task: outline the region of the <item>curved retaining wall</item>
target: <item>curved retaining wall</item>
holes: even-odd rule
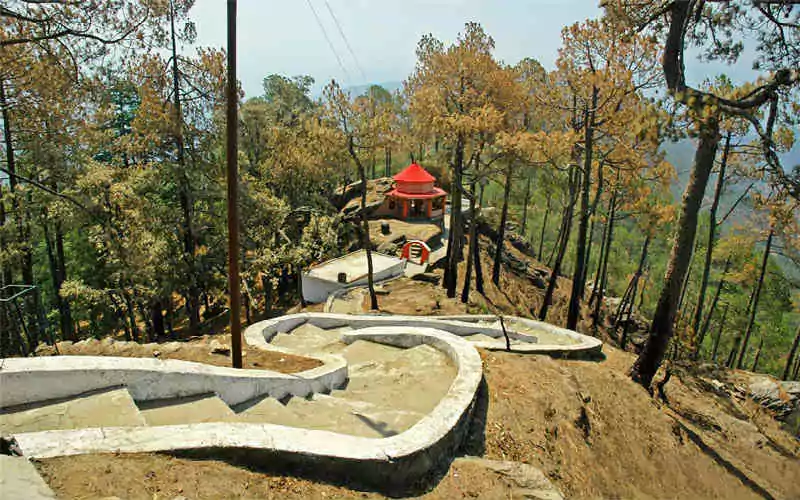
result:
[[[392,315],[355,315],[328,313],[297,313],[259,322],[248,327],[244,334],[248,343],[269,349],[271,339],[278,333],[286,333],[307,322],[315,326],[326,329],[347,326],[362,328],[382,326],[402,326],[416,328],[434,328],[446,331],[458,336],[464,336],[480,333],[498,339],[498,342],[470,342],[476,347],[496,350],[505,349],[505,344],[502,329],[490,326],[476,325],[477,321],[497,321],[499,316],[488,315],[414,316]],[[507,323],[506,329],[510,338],[521,342],[511,346],[511,352],[571,355],[598,353],[602,347],[602,342],[595,338],[542,322],[519,317],[503,316]],[[571,338],[577,343],[568,345],[538,343],[535,334],[519,333],[513,330],[514,323],[522,323],[528,328]]]
[[[210,423],[153,427],[127,427],[54,431],[19,434],[15,437],[24,455],[31,458],[43,458],[91,453],[114,452],[134,453],[164,451],[183,451],[201,455],[251,454],[259,461],[266,460],[308,470],[321,467],[333,474],[346,475],[381,489],[408,485],[428,474],[435,465],[450,459],[465,433],[482,375],[481,358],[469,342],[440,330],[394,326],[367,328],[343,334],[343,340],[348,343],[361,339],[402,347],[428,344],[446,353],[457,367],[456,377],[447,393],[432,411],[409,429],[389,438],[374,439],[268,424],[228,423]]]
[[[5,359],[0,370],[0,408],[35,402],[64,398],[94,390],[117,386],[126,386],[134,400],[140,401],[191,396],[199,394],[215,393],[230,406],[264,395],[279,398],[289,395],[302,396],[339,387],[347,379],[345,360],[334,363],[331,359],[326,365],[304,372],[302,376],[285,374],[264,370],[242,370],[177,360],[92,356],[54,356],[50,357]]]
[[[495,321],[496,315],[431,317],[404,316],[359,316],[325,313],[299,313],[256,323],[245,330],[246,341],[253,346],[280,352],[293,352],[270,344],[271,338],[307,322],[324,329],[349,325],[359,329],[340,334],[344,343],[364,339],[404,348],[426,343],[446,353],[457,367],[457,374],[446,395],[430,413],[404,432],[391,437],[375,439],[269,424],[235,423],[207,423],[151,427],[119,427],[25,433],[14,435],[23,454],[33,459],[103,452],[179,452],[197,456],[230,457],[312,476],[321,471],[382,490],[407,487],[429,474],[437,464],[449,460],[465,435],[482,375],[481,359],[474,347],[484,344],[466,341],[459,336],[481,333],[501,340],[487,343],[487,348],[504,348],[502,329],[474,324],[478,321]],[[173,360],[64,356],[43,358],[7,359],[0,369],[0,406],[62,397],[114,385],[127,385],[135,399],[155,399],[214,392],[231,405],[265,394],[278,397],[289,394],[300,396],[332,389],[346,380],[346,362],[339,356],[321,356],[326,365],[298,374],[288,375],[264,371],[234,369]],[[511,349],[522,352],[561,353],[600,351],[602,344],[596,339],[536,321],[509,317],[509,336],[522,341]],[[522,322],[526,327],[569,336],[578,343],[570,345],[547,345],[535,343],[535,336],[512,331],[514,322]]]

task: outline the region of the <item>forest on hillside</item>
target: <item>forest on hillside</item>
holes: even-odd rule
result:
[[[370,243],[356,222],[339,213],[334,201],[343,188],[360,178],[390,176],[414,161],[426,166],[449,192],[452,207],[468,203],[473,221],[491,205],[501,243],[512,221],[551,272],[539,319],[545,320],[558,277],[572,280],[566,327],[592,333],[604,314],[641,314],[651,322],[650,335],[633,372],[647,386],[665,356],[704,360],[797,380],[800,362],[800,169],[781,161],[795,144],[800,112],[798,9],[779,3],[719,2],[636,2],[608,0],[605,16],[564,27],[555,67],[547,68],[531,57],[510,64],[494,57],[495,42],[479,23],[468,23],[451,44],[427,34],[418,41],[415,68],[395,93],[374,84],[358,94],[331,80],[318,100],[312,97],[313,76],[273,74],[265,67],[262,95],[239,95],[240,259],[244,313],[249,321],[299,303],[298,274],[309,265]],[[196,29],[190,15],[194,0],[122,0],[115,2],[0,2],[0,105],[3,131],[0,167],[0,283],[4,305],[0,310],[0,354],[31,355],[39,344],[118,334],[139,342],[194,335],[227,311],[225,151],[225,52],[217,47],[195,47]],[[741,37],[754,41],[759,80],[745,83],[709,73],[696,88],[687,83],[683,49],[690,45],[706,60],[735,63],[743,57]],[[458,262],[472,259],[475,223],[467,226],[460,210],[452,210],[444,281],[449,297],[467,297],[480,276],[471,276],[457,291]],[[693,145],[692,164],[672,165],[664,149],[677,140]],[[681,198],[672,193],[678,170],[691,172]],[[622,298],[617,311],[600,311],[605,295]],[[485,277],[497,281],[503,267],[496,264]]]

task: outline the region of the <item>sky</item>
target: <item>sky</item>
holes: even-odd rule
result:
[[[263,77],[275,73],[291,76],[304,74],[313,76],[316,82],[312,92],[316,97],[331,79],[336,79],[345,88],[369,84],[398,83],[407,78],[414,68],[416,46],[422,35],[430,33],[445,43],[453,42],[466,22],[478,21],[496,42],[495,56],[504,63],[513,64],[526,57],[536,58],[546,69],[553,69],[558,52],[562,27],[602,15],[598,0],[261,0],[238,0],[238,75],[247,97],[261,95]],[[197,26],[197,46],[225,47],[227,2],[223,0],[197,0],[189,15]],[[691,48],[687,50],[687,80],[690,85],[699,85],[703,79],[726,72],[736,84],[754,80],[757,75],[750,67],[754,53],[747,43],[745,52],[739,62],[731,66],[720,63],[699,63]],[[786,158],[789,165],[800,163],[800,143]],[[340,65],[323,32],[323,27],[341,61]],[[334,15],[350,46],[351,53],[334,20]]]
[[[430,33],[446,43],[454,40],[466,22],[478,21],[496,41],[496,58],[512,65],[524,57],[534,57],[551,70],[557,55],[562,27],[601,14],[595,0],[328,0],[238,0],[238,74],[247,96],[261,94],[261,82],[266,75],[276,73],[287,75],[309,74],[316,79],[316,92],[333,77],[345,87],[374,83],[402,81],[412,72],[415,61],[415,48],[422,35]],[[190,13],[197,25],[198,36],[197,45],[224,47],[226,43],[226,0],[198,0]],[[346,73],[341,69],[316,20],[309,1],[317,14],[342,61]],[[354,61],[333,20],[328,5],[338,21],[359,63]]]

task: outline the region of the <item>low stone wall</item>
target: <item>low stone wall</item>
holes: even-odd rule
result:
[[[346,344],[360,339],[406,348],[425,343],[447,354],[458,370],[449,390],[435,408],[409,429],[391,437],[375,439],[269,424],[235,423],[207,423],[150,427],[121,427],[22,433],[14,436],[22,453],[32,459],[95,453],[168,452],[211,457],[231,457],[293,473],[342,478],[383,491],[396,492],[420,481],[439,465],[452,459],[467,430],[482,375],[482,363],[475,346],[481,345],[459,337],[479,333],[502,339],[502,329],[474,323],[497,320],[496,315],[429,317],[301,313],[259,322],[245,329],[245,339],[250,345],[277,351],[290,352],[269,343],[277,333],[290,331],[306,322],[325,329],[350,325],[358,329],[340,334]],[[300,374],[286,375],[263,371],[233,369],[172,360],[96,357],[55,357],[6,360],[0,371],[1,405],[61,397],[113,385],[126,385],[136,399],[155,399],[213,392],[232,405],[266,393],[277,398],[287,394],[300,396],[338,386],[346,377],[346,363],[340,356],[324,357],[325,365]],[[510,325],[521,321],[526,327],[569,336],[577,341],[572,345],[549,345],[534,343],[535,336],[509,331],[512,338],[528,341],[515,345],[514,350],[551,353],[596,352],[603,346],[598,340],[547,324],[520,318],[506,317]]]
[[[497,321],[499,317],[492,315],[410,316],[396,315],[353,315],[330,313],[298,313],[256,323],[247,328],[245,335],[249,343],[268,342],[277,333],[285,333],[306,322],[325,329],[351,325],[357,328],[365,328],[381,326],[403,326],[411,328],[434,328],[446,331],[458,336],[465,336],[479,333],[498,339],[498,342],[472,342],[474,346],[493,350],[506,349],[502,328],[474,324],[480,321]],[[546,323],[519,317],[504,316],[508,337],[520,342],[511,346],[511,352],[568,355],[588,355],[599,353],[602,348],[602,342],[598,339]],[[531,329],[568,337],[577,343],[568,345],[539,343],[535,335],[514,331],[514,323],[520,323]]]
[[[428,344],[446,353],[457,367],[456,376],[448,392],[432,411],[408,430],[389,438],[373,439],[346,435],[325,431],[302,429],[269,424],[229,423],[209,423],[152,427],[127,427],[54,431],[19,434],[14,436],[24,455],[30,458],[44,458],[102,452],[129,453],[179,451],[206,456],[249,455],[251,460],[264,460],[306,470],[323,469],[332,474],[358,477],[359,481],[382,490],[405,487],[425,476],[437,465],[452,459],[454,450],[464,437],[482,375],[481,358],[469,342],[442,331],[428,328],[388,327],[373,327],[346,333],[342,338],[349,343],[362,339],[400,347]]]
[[[309,378],[263,370],[243,370],[168,359],[124,358],[97,356],[54,356],[50,357],[6,359],[0,372],[0,407],[4,408],[29,403],[64,398],[107,387],[126,386],[134,400],[143,401],[215,393],[230,406],[265,395],[280,398],[290,395],[302,397],[321,390],[325,384],[311,373]],[[326,365],[310,371],[319,370],[317,376],[327,382],[327,390],[334,388],[346,378],[346,373],[330,381],[331,365]]]

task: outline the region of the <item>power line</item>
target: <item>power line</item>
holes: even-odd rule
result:
[[[310,0],[306,0],[306,1],[314,16],[318,25],[322,32],[331,50],[335,56],[341,69],[348,80],[352,80],[349,75],[340,57],[326,31],[319,17]]]
[[[328,1],[329,0],[325,0],[326,6],[337,28],[339,33],[342,38],[358,69],[365,83],[367,79],[363,70],[341,26]]]

